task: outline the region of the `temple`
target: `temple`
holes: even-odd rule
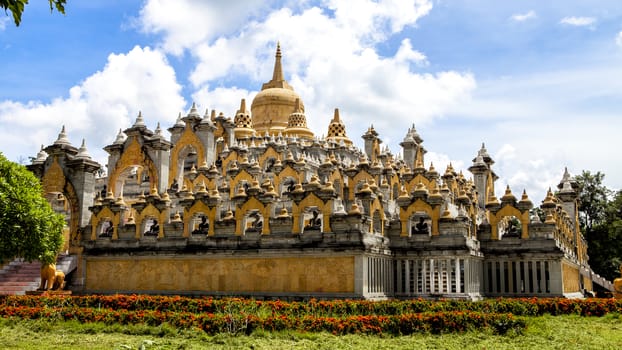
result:
[[[523,190],[518,196],[508,187],[497,192],[493,160],[483,144],[475,148],[469,177],[449,166],[443,171],[425,165],[423,140],[412,124],[403,139],[399,158],[384,146],[373,126],[363,135],[364,149],[357,148],[347,134],[338,109],[328,121],[326,137],[317,137],[307,126],[304,102],[283,77],[281,49],[277,47],[273,74],[248,107],[244,98],[232,118],[213,110],[200,113],[195,104],[166,131],[159,125],[150,131],[140,112],[132,126],[119,131],[113,143],[104,147],[109,155],[106,175],[88,153],[84,140],[79,148],[69,143],[64,126],[56,141],[41,150],[28,167],[41,179],[45,193],[53,207],[67,216],[67,249],[77,263],[67,277],[68,288],[78,293],[137,293],[240,296],[263,298],[454,298],[475,299],[503,296],[577,297],[593,289],[593,274],[588,262],[586,241],[578,229],[578,185],[566,170],[555,193],[550,189],[537,207]]]

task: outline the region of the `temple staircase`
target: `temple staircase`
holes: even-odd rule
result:
[[[3,266],[0,270],[0,295],[23,295],[28,291],[34,291],[39,288],[41,279],[40,274],[41,263],[39,261],[29,262],[25,261],[21,258],[17,258]],[[76,269],[77,263],[77,256],[64,254],[58,257],[56,265],[57,270],[63,271],[67,275],[71,272]]]

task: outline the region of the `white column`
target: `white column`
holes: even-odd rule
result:
[[[436,269],[435,268],[434,260],[432,259],[430,259],[430,293],[434,293],[435,291],[435,282],[434,277]]]
[[[397,260],[397,286],[395,286],[398,293],[400,293],[404,291],[400,289],[402,286],[402,268],[403,260]]]
[[[454,267],[455,269],[455,275],[456,291],[457,293],[461,293],[462,292],[460,289],[460,263],[459,265],[460,260],[458,257],[455,261]]]
[[[516,263],[513,261],[508,261],[508,271],[509,277],[508,275],[509,280],[509,284],[508,282],[509,287],[509,291],[511,294],[515,293],[514,278],[515,280],[514,270],[512,266],[512,265]]]
[[[451,291],[451,282],[452,284],[451,277],[451,260],[446,258],[444,270],[445,281],[445,289],[449,294]]]
[[[532,263],[533,289],[533,293],[537,293],[537,274],[536,265],[536,261],[533,261]]]
[[[492,289],[493,293],[498,293],[497,289],[497,261],[493,261],[492,264],[492,272],[491,270],[492,276]]]
[[[506,280],[505,271],[505,263],[504,261],[500,261],[499,263],[500,275],[501,280],[500,283],[500,291],[501,293],[505,293],[505,278]]]

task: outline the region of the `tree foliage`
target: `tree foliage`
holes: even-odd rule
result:
[[[577,175],[576,179],[580,186],[579,199],[580,225],[585,230],[591,230],[593,226],[602,223],[605,218],[605,215],[608,202],[607,198],[611,191],[603,185],[604,174],[599,171],[593,174],[589,171],[584,170],[581,175]]]
[[[64,225],[64,218],[60,215],[55,213],[42,194],[42,190],[39,180],[23,166],[19,165],[8,160],[0,152],[0,261],[17,257],[21,257],[29,261],[38,260],[44,263],[54,262],[57,254],[63,244],[62,229]]]
[[[15,25],[18,26],[21,22],[21,17],[25,6],[29,0],[0,0],[0,8],[4,8],[5,12],[10,11],[13,17]],[[51,12],[55,9],[60,13],[65,14],[65,8],[66,0],[49,0],[50,8]]]
[[[581,229],[588,243],[589,263],[593,270],[610,281],[619,276],[619,267],[622,262],[622,191],[618,191],[612,198],[612,192],[603,184],[604,174],[597,172],[593,174],[588,171],[584,171],[575,178],[579,184],[579,214]]]

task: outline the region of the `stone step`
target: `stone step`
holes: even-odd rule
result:
[[[21,292],[9,291],[4,291],[0,290],[0,295],[25,295],[25,291]]]
[[[15,282],[33,282],[36,280],[40,280],[40,276],[12,276],[1,279],[0,280],[0,284]]]
[[[0,271],[0,295],[24,295],[26,291],[35,291],[40,285],[40,276],[41,262],[25,262],[20,259],[16,259],[4,265]],[[65,255],[60,255],[57,261],[57,269],[68,273],[75,269],[76,261],[75,256]]]
[[[36,282],[31,280],[32,281],[4,281],[0,283],[3,286],[21,286],[26,287],[39,286],[40,282]]]
[[[30,290],[33,288],[30,288],[22,286],[9,286],[3,285],[5,286],[0,286],[0,291],[19,291],[23,292],[26,290]]]

